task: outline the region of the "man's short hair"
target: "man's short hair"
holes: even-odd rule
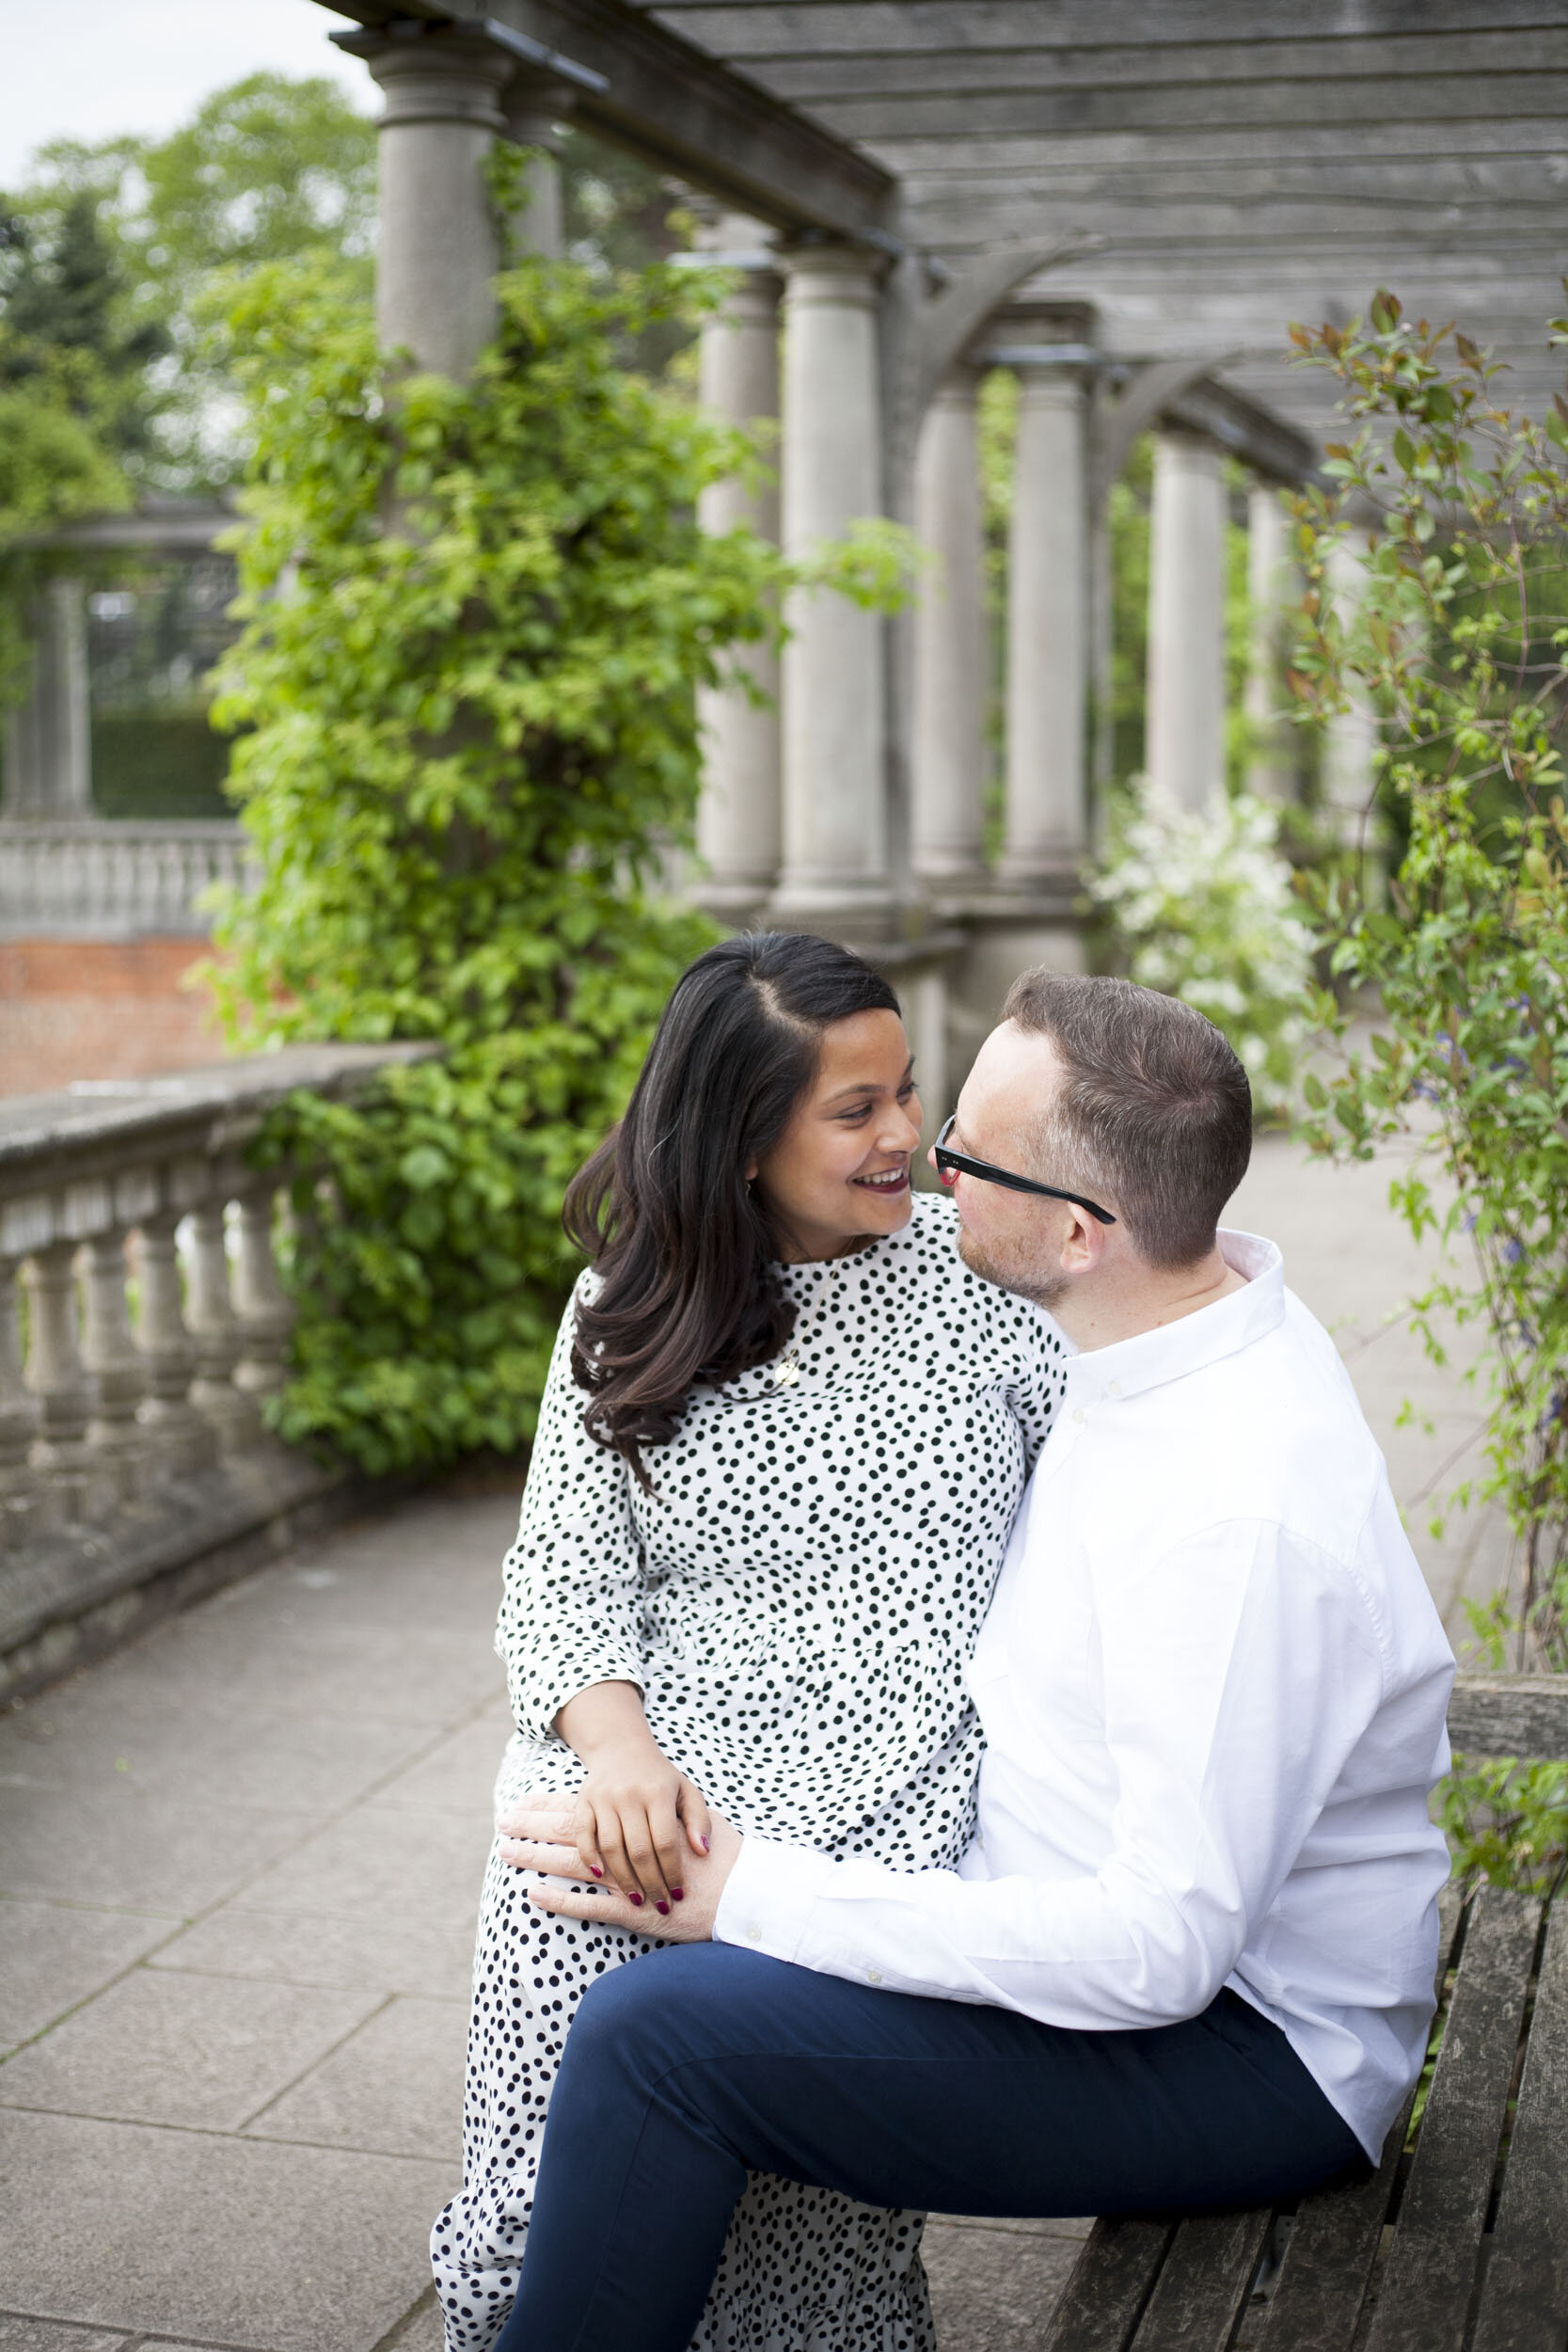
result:
[[[1167,1270],[1192,1265],[1212,1248],[1219,1216],[1249,1166],[1253,1105],[1245,1071],[1220,1029],[1183,1001],[1120,978],[1077,976],[1038,968],[1017,978],[1004,1007],[1004,1020],[1048,1038],[1068,1073],[1039,1134],[1040,1177],[1103,1200],[1123,1218],[1132,1244],[1148,1263]]]

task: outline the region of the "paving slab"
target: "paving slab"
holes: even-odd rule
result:
[[[453,2166],[147,2126],[14,2112],[0,2141],[0,2277],[12,2308],[73,2315],[88,2326],[277,2352],[370,2352],[416,2302],[428,2280],[426,2247],[431,2217],[458,2184]]]
[[[43,1897],[112,1908],[163,1911],[188,1917],[230,1895],[315,1827],[315,1817],[207,1802],[160,1791],[141,1792],[122,1779],[87,1799],[71,1788],[9,1788],[0,1801],[0,1895]]]
[[[234,2131],[314,2065],[373,2012],[375,1994],[135,1968],[0,2069],[0,2106],[220,2131]]]
[[[431,2157],[462,2168],[462,2111],[468,2022],[468,2000],[433,2001],[402,1996],[379,2010],[248,2124],[247,2136],[353,2148],[383,2154]]]
[[[471,1986],[474,1931],[471,1917],[447,1926],[384,1915],[343,1917],[316,1915],[263,1914],[224,1907],[183,1931],[150,1957],[149,1966],[310,1985],[337,1986],[467,2002]]]
[[[387,2352],[445,2352],[445,2330],[441,2313],[432,2288],[429,2294],[408,2316],[387,2348]]]
[[[40,1901],[0,1901],[0,2054],[9,2050],[47,2026],[179,1930],[174,1916],[109,1911]]]
[[[446,1811],[375,1812],[362,1808],[314,1832],[277,1864],[255,1874],[233,1907],[248,1912],[406,1918],[428,1924],[475,1926],[481,1885],[492,1838],[489,1804],[471,1820]]]
[[[409,1807],[455,1811],[471,1818],[476,1811],[488,1818],[495,1780],[512,1728],[511,1711],[504,1698],[499,1697],[471,1723],[428,1750],[420,1759],[379,1785],[366,1800],[371,1810],[398,1810]]]
[[[329,1710],[309,1716],[254,1708],[239,1711],[223,1687],[205,1689],[167,1667],[119,1685],[106,1709],[91,1678],[79,1678],[0,1721],[0,1807],[7,1787],[62,1787],[123,1794],[120,1784],[140,1792],[205,1797],[227,1791],[240,1801],[292,1812],[336,1812],[422,1756],[439,1734],[391,1714],[382,1721],[347,1720]]]
[[[270,1619],[262,1606],[203,1609],[171,1622],[168,1669],[189,1687],[219,1690],[238,1715],[250,1710],[314,1718],[331,1714],[347,1723],[373,1717],[442,1731],[495,1697],[502,1683],[501,1667],[476,1625],[463,1626],[455,1607],[439,1630],[415,1618],[404,1626],[371,1624],[358,1630],[340,1617],[319,1623],[309,1608]],[[499,1585],[499,1561],[485,1616],[491,1619]],[[419,1674],[408,1673],[411,1652],[419,1658]]]

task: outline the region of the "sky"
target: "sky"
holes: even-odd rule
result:
[[[362,109],[373,113],[377,95],[363,64],[340,54],[325,37],[334,26],[348,28],[348,20],[311,0],[0,0],[0,189],[20,183],[34,148],[59,135],[95,140],[127,132],[165,135],[189,117],[204,95],[258,69],[335,77]]]

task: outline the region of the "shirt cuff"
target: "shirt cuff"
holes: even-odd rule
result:
[[[747,1835],[721,1898],[712,1931],[714,1940],[759,1950],[783,1961],[794,1962],[803,1941],[813,1906],[824,1893],[839,1866],[816,1851]]]

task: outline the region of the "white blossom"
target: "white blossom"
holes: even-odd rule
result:
[[[1114,831],[1106,865],[1088,883],[1091,897],[1111,917],[1133,979],[1189,1001],[1226,1032],[1245,1067],[1261,1108],[1279,1109],[1290,1102],[1299,1050],[1307,1033],[1305,992],[1310,977],[1311,931],[1299,910],[1288,864],[1278,850],[1276,812],[1253,796],[1215,793],[1201,811],[1186,811],[1168,795],[1139,783]]]

